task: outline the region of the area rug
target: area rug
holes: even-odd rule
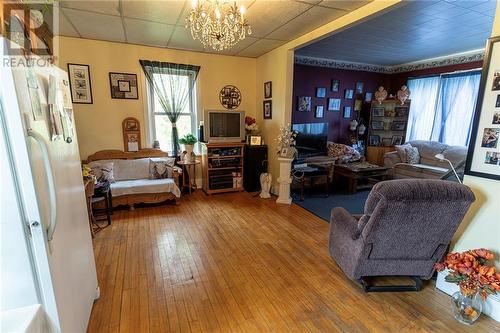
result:
[[[365,202],[371,190],[366,190],[364,191],[360,191],[352,195],[340,193],[333,193],[328,197],[326,197],[319,195],[306,196],[304,201],[300,201],[297,195],[292,196],[294,203],[309,211],[328,222],[330,221],[331,210],[335,207],[343,207],[352,214],[362,214],[364,209]]]

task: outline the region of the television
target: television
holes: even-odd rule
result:
[[[204,115],[204,140],[210,143],[217,142],[241,142],[245,141],[245,111],[223,110],[205,110]]]

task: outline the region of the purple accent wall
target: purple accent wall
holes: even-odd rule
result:
[[[355,91],[357,82],[364,82],[364,91],[362,98],[364,102],[365,91],[374,93],[381,84],[385,87],[390,86],[390,75],[370,72],[345,70],[301,65],[294,65],[293,99],[292,124],[303,123],[329,122],[328,140],[341,143],[348,143],[351,132],[349,130],[349,122],[355,118],[354,105],[356,97]],[[311,112],[301,112],[297,111],[297,101],[299,96],[311,96]],[[341,103],[340,111],[328,111],[328,98],[341,98]],[[316,87],[323,87],[327,88],[326,98],[316,98]],[[324,105],[324,118],[315,118],[315,107],[318,105]],[[340,80],[340,87],[339,92],[331,92],[331,79]],[[354,90],[354,95],[353,99],[344,99],[345,88]],[[346,118],[343,117],[344,106],[351,106],[351,118]],[[369,108],[369,103],[363,103],[363,115]],[[364,118],[366,126],[366,118]]]
[[[356,95],[351,99],[344,99],[345,89],[356,89],[356,82],[364,82],[363,103],[361,117],[367,126],[370,104],[364,102],[365,93],[370,92],[374,93],[379,86],[384,86],[390,94],[395,95],[401,86],[406,83],[409,77],[425,76],[463,70],[473,69],[482,67],[482,62],[471,63],[447,66],[396,74],[387,74],[310,66],[294,64],[292,124],[305,123],[319,123],[328,122],[329,126],[328,135],[328,140],[340,143],[348,143],[351,132],[348,130],[350,120],[355,118],[354,106]],[[311,96],[311,112],[297,112],[297,101],[299,96]],[[341,98],[341,111],[328,111],[328,98]],[[315,118],[315,109],[316,105],[324,105],[324,118]],[[331,79],[340,80],[340,92],[331,92]],[[316,98],[316,87],[326,87],[326,98]],[[352,106],[351,118],[343,118],[344,106]]]

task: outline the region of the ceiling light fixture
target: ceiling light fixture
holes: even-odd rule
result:
[[[246,35],[251,35],[251,28],[244,16],[245,10],[244,6],[238,8],[235,2],[231,5],[228,0],[192,0],[192,9],[186,20],[186,27],[190,29],[193,39],[199,39],[205,48],[212,48],[213,50],[220,51],[231,48],[241,40],[245,39]]]

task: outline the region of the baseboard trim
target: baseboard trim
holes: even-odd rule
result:
[[[498,322],[500,322],[500,295],[490,295],[484,303],[483,309],[483,313]],[[459,290],[458,286],[452,283],[447,283],[444,279],[447,274],[446,270],[438,273],[436,284],[436,288],[440,290],[449,295],[451,295]]]

